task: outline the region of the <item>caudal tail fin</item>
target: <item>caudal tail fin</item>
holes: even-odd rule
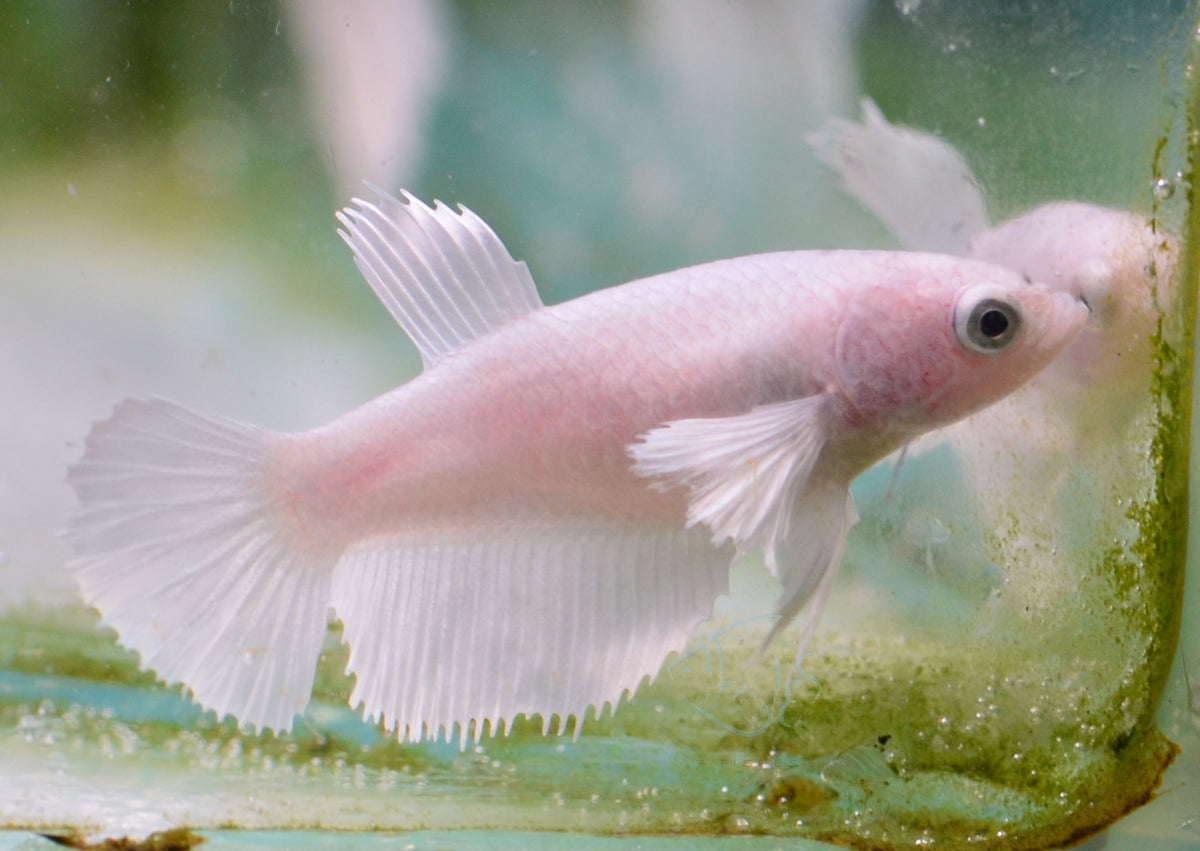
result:
[[[327,623],[331,576],[337,556],[305,544],[287,522],[284,496],[272,490],[271,451],[285,437],[260,428],[196,414],[164,399],[126,400],[91,430],[82,459],[69,469],[68,479],[80,503],[63,534],[77,555],[68,565],[85,599],[162,680],[185,684],[201,705],[255,727],[286,731],[308,702]]]

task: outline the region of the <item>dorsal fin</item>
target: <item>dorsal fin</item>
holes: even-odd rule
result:
[[[863,123],[833,119],[807,138],[818,159],[834,170],[840,177],[847,192],[873,213],[906,249],[963,255],[971,239],[989,227],[983,192],[962,154],[947,142],[930,134],[890,123],[870,98],[862,100]]]
[[[436,201],[432,209],[405,191],[400,200],[369,184],[379,196],[378,204],[356,198],[336,216],[346,229],[338,232],[353,251],[357,266],[380,300],[417,346],[427,369],[458,346],[543,305],[525,263],[514,260],[491,228],[480,217],[462,207],[459,213]]]

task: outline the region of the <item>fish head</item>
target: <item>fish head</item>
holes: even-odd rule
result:
[[[903,263],[893,266],[885,280],[863,291],[846,310],[838,330],[835,360],[838,387],[850,409],[849,421],[869,432],[888,436],[879,443],[905,439],[959,420],[1011,393],[1049,364],[1078,335],[1088,319],[1089,311],[1079,297],[1025,281],[1017,272],[994,265],[936,255],[911,254]]]
[[[967,256],[1013,269],[1027,279],[1081,299],[1092,309],[1089,321],[1074,343],[1045,373],[1055,392],[1069,391],[1102,382],[1108,388],[1143,387],[1152,353],[1150,344],[1160,315],[1173,303],[1170,286],[1179,252],[1177,240],[1140,216],[1133,213],[1076,202],[1055,202],[1038,208],[976,237],[968,248]]]

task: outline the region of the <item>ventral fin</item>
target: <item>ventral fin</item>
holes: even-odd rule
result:
[[[658,480],[655,484],[663,490],[678,486],[688,489],[688,525],[703,524],[710,529],[714,544],[733,539],[740,551],[760,547],[768,554],[791,533],[793,507],[807,488],[811,472],[828,437],[829,399],[824,393],[809,397],[759,406],[745,414],[728,417],[676,420],[650,431],[629,447],[636,474]]]
[[[432,208],[404,191],[400,200],[368,184],[379,196],[378,203],[357,199],[336,216],[345,229],[338,232],[353,252],[357,266],[377,296],[417,346],[426,369],[460,345],[542,306],[534,283],[525,264],[514,260],[491,228],[482,219],[464,207],[458,213],[437,201]]]
[[[577,736],[588,707],[616,706],[625,692],[633,692],[644,677],[656,674],[669,652],[682,649],[693,626],[710,616],[714,600],[727,590],[731,548],[715,548],[701,531],[597,526],[516,525],[497,529],[458,529],[371,538],[359,542],[343,555],[333,577],[333,602],[350,648],[348,670],[357,680],[350,702],[406,740],[458,736],[460,745],[510,726],[517,716],[541,714],[546,733],[556,715],[560,735],[573,715]]]
[[[982,192],[968,164],[953,146],[929,134],[889,123],[871,99],[862,100],[863,123],[834,119],[807,138],[817,157],[839,175],[848,194],[860,202],[883,223],[906,249],[962,255],[971,239],[989,227]]]
[[[848,531],[859,519],[847,487],[840,483],[824,482],[807,490],[793,507],[789,534],[775,548],[766,554],[768,566],[781,581],[782,591],[778,604],[778,612],[781,616],[764,641],[764,647],[808,605],[807,622],[798,644],[797,661],[802,656],[815,631],[841,560]]]

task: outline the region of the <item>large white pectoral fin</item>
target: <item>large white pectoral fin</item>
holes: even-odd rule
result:
[[[589,707],[614,706],[646,676],[656,674],[669,652],[682,649],[693,626],[711,615],[713,603],[728,587],[729,548],[713,547],[700,530],[595,526],[533,525],[384,536],[359,541],[342,556],[333,578],[333,605],[344,626],[344,637],[350,648],[348,669],[357,679],[351,702],[406,740],[459,734],[459,745],[509,726],[518,715],[541,715],[545,732],[556,715],[560,734],[574,715],[576,735]]]
[[[864,98],[862,124],[833,118],[808,139],[817,157],[839,175],[848,194],[868,208],[907,249],[963,254],[972,238],[988,228],[985,203],[979,185],[962,155],[951,145],[933,135],[889,123],[872,100]]]
[[[828,437],[828,396],[820,394],[795,400],[759,406],[744,414],[730,417],[676,420],[648,432],[628,448],[637,474],[654,480],[660,488],[682,487],[688,490],[688,525],[703,524],[710,529],[714,543],[732,539],[742,551],[761,546],[768,554],[791,534],[794,505],[806,489],[812,470]]]

